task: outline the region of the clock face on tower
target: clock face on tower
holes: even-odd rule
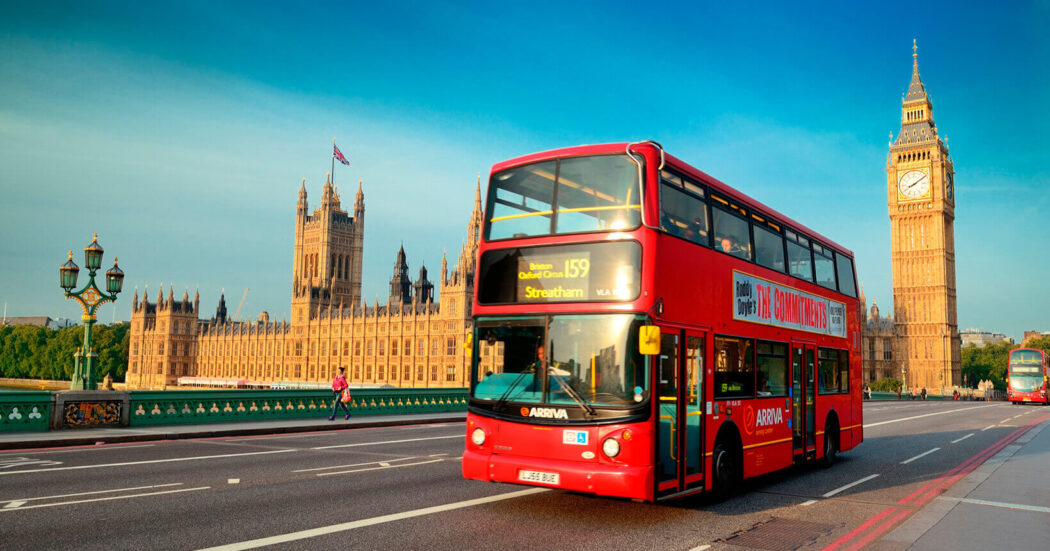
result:
[[[898,174],[898,191],[901,196],[908,199],[916,199],[922,197],[927,196],[930,190],[930,181],[928,173],[924,170],[920,169],[911,169]]]

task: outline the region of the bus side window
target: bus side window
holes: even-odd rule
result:
[[[757,221],[753,221],[754,237],[755,243],[756,261],[759,265],[782,272],[785,272],[784,249],[784,240],[781,235],[768,226]]]
[[[834,263],[830,251],[817,243],[813,243],[813,257],[817,283],[822,286],[833,290],[837,289]]]
[[[757,348],[757,383],[756,388],[758,397],[788,396],[788,358],[787,345],[783,343],[759,341]]]
[[[715,337],[715,368],[714,376],[715,398],[747,398],[754,397],[754,381],[755,383],[753,341],[749,339],[726,337]]]
[[[818,353],[818,386],[820,394],[840,393],[840,356],[838,350],[823,348],[819,348]]]
[[[786,230],[785,233],[787,244],[787,250],[789,273],[791,275],[811,282],[813,281],[812,262],[812,258],[808,239],[797,234],[790,230]]]
[[[735,214],[720,204],[725,202],[713,197],[718,203],[712,202],[712,214],[714,237],[714,245],[716,249],[747,260],[752,260],[749,225],[747,220]]]
[[[675,236],[684,238],[695,243],[708,245],[708,229],[706,205],[697,197],[665,184],[660,187],[661,211],[661,230]]]
[[[838,282],[839,292],[852,297],[856,297],[856,287],[854,275],[853,263],[852,259],[836,252],[835,257],[836,266],[838,277]]]

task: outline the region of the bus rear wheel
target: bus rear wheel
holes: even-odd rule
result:
[[[712,479],[713,493],[716,500],[720,501],[726,499],[737,486],[740,479],[741,471],[738,457],[733,448],[720,440],[715,446],[712,456]]]
[[[839,447],[836,435],[838,434],[838,427],[834,424],[830,424],[827,431],[825,432],[824,445],[824,456],[821,461],[821,465],[826,468],[831,467],[836,462],[838,450]]]

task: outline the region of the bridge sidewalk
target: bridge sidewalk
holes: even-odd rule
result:
[[[324,416],[314,419],[304,419],[152,426],[144,427],[95,428],[24,432],[0,432],[0,450],[73,446],[130,442],[236,436],[301,432],[438,423],[456,423],[465,421],[466,412],[370,415],[344,420],[340,417],[331,422]]]

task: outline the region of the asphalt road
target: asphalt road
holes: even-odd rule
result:
[[[179,549],[318,548],[454,550],[473,549],[792,549],[801,548],[950,549],[975,548],[976,542],[1045,543],[1049,524],[1050,436],[1050,408],[967,402],[873,402],[865,404],[865,442],[829,469],[801,467],[753,480],[737,495],[720,504],[701,498],[655,505],[548,490],[464,480],[460,475],[463,423],[361,429],[251,437],[186,440],[0,452],[0,549]]]

